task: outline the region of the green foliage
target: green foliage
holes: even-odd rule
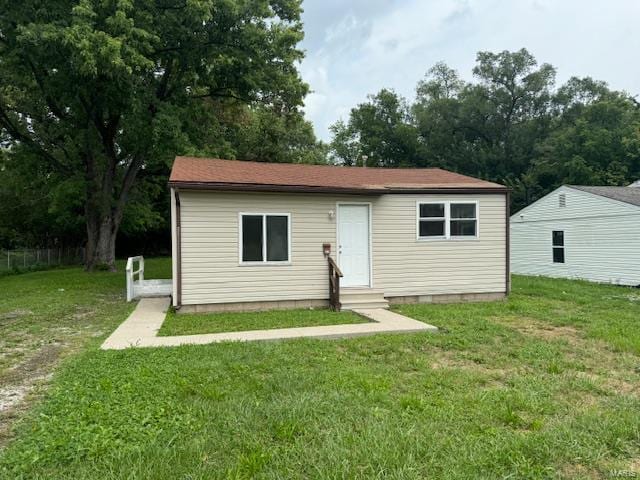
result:
[[[463,82],[456,72],[443,63],[437,63],[417,85],[415,101],[411,105],[391,91],[383,90],[352,110],[348,122],[337,122],[332,128],[331,156],[339,163],[358,164],[364,154],[372,157],[371,166],[436,166],[506,184],[513,189],[513,208],[519,209],[564,183],[577,184],[625,185],[640,178],[640,109],[634,99],[624,93],[609,90],[605,83],[588,78],[573,78],[554,91],[555,69],[549,64],[539,65],[529,52],[523,49],[515,52],[479,52],[473,71],[475,82]]]
[[[264,161],[283,163],[326,163],[326,149],[324,145],[316,140],[312,125],[298,111],[283,111],[277,112],[272,108],[258,106],[253,108],[244,108],[237,113],[238,120],[228,128],[229,136],[228,142],[233,147],[233,151],[224,158],[236,158],[241,160]]]
[[[604,478],[614,470],[632,470],[637,463],[639,435],[637,422],[640,340],[637,324],[639,304],[636,289],[574,281],[514,276],[512,296],[506,301],[469,304],[399,306],[400,312],[442,327],[441,334],[380,335],[340,340],[300,340],[108,351],[97,350],[100,342],[132,309],[122,298],[122,276],[104,271],[90,276],[75,268],[0,279],[0,289],[11,294],[0,298],[0,314],[29,309],[15,324],[0,325],[0,342],[25,332],[46,341],[82,338],[83,352],[62,363],[47,394],[18,427],[15,439],[0,453],[0,477],[13,479],[222,478],[545,478]],[[149,278],[170,273],[169,261],[148,261]]]
[[[369,96],[369,101],[360,105],[352,110],[348,125],[340,121],[331,127],[334,137],[332,145],[335,160],[346,165],[361,165],[366,160],[367,166],[395,167],[412,165],[417,157],[416,153],[419,146],[417,139],[417,130],[410,123],[409,109],[405,101],[395,92],[388,90],[381,90],[378,94]]]
[[[625,185],[640,175],[640,117],[636,107],[629,98],[614,93],[594,103],[580,105],[580,114],[575,119],[572,111],[554,121],[552,133],[540,145],[540,155],[534,171],[551,176],[554,185],[564,179],[564,183],[575,184],[590,183],[608,185]]]
[[[130,233],[166,225],[166,207],[159,209],[158,185],[165,184],[170,163],[176,154],[220,153],[233,158],[234,153],[289,162],[298,152],[307,161],[317,161],[315,137],[298,110],[308,89],[295,69],[304,54],[296,47],[302,37],[300,0],[260,0],[252,2],[209,0],[170,2],[138,0],[107,1],[87,0],[43,2],[32,0],[22,2],[0,1],[0,136],[10,148],[6,153],[9,158],[3,177],[33,184],[33,197],[23,202],[43,210],[44,219],[27,214],[24,225],[16,225],[13,218],[0,220],[3,237],[29,242],[51,219],[61,222],[51,233],[79,235],[78,223],[85,225],[91,262],[113,264],[113,253],[99,251],[103,244],[111,250],[124,216],[130,217],[123,224]],[[267,125],[278,139],[256,153],[261,126],[244,145],[234,141],[241,137],[229,133],[239,120],[228,112],[242,108],[248,111],[252,124]],[[17,199],[17,193],[1,184],[0,196]],[[278,134],[286,129],[288,135],[280,138]]]

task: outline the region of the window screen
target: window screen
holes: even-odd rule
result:
[[[284,215],[254,214],[242,215],[241,221],[242,223],[242,262],[284,262],[289,261],[289,217]]]
[[[552,231],[552,251],[553,263],[565,263],[564,231]]]
[[[288,261],[288,217],[284,216],[267,216],[267,240],[266,244],[267,250],[267,261]]]
[[[242,230],[243,234],[242,241],[243,242],[242,249],[243,255],[242,259],[244,262],[257,261],[263,261],[263,216],[246,215],[242,217]]]
[[[444,237],[446,234],[445,228],[446,218],[445,203],[426,203],[424,204],[419,204],[419,237],[423,237],[427,238],[432,237]]]
[[[476,212],[476,203],[450,203],[450,236],[476,236],[477,225]]]

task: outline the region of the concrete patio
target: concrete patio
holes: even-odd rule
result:
[[[369,323],[260,330],[177,336],[156,336],[165,319],[170,303],[170,297],[142,298],[130,316],[107,339],[100,348],[105,349],[123,349],[133,347],[152,347],[206,344],[230,341],[278,340],[300,338],[340,338],[370,335],[378,333],[403,333],[427,331],[436,333],[437,327],[424,323],[382,308],[353,310],[354,312],[371,320]]]

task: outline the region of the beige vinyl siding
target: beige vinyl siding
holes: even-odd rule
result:
[[[238,193],[180,191],[182,228],[182,304],[187,305],[194,304],[321,299],[327,298],[328,282],[327,265],[322,250],[322,243],[331,243],[335,253],[335,220],[329,219],[329,211],[335,211],[336,197],[317,195]],[[239,248],[239,212],[264,213],[290,213],[291,243],[290,265],[240,265]]]
[[[287,194],[181,191],[182,251],[182,305],[260,301],[274,301],[324,299],[328,297],[327,263],[322,251],[322,243],[331,243],[332,255],[336,258],[336,218],[330,218],[329,211],[337,212],[337,202],[370,202],[372,206],[372,253],[373,287],[383,289],[386,296],[422,295],[456,293],[505,292],[505,212],[504,195],[389,195],[367,197],[312,194]],[[291,226],[291,256],[289,265],[239,265],[239,212],[262,213],[290,213]],[[479,201],[479,240],[417,241],[416,236],[416,200],[432,201],[441,200]]]
[[[373,243],[374,287],[383,288],[386,296],[505,292],[506,250],[505,195],[414,195],[383,195],[374,203],[373,226]],[[479,235],[477,239],[433,240],[417,240],[416,205],[418,201],[430,202],[445,201],[465,202],[478,201],[478,229]]]

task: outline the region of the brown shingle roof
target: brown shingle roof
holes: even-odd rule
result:
[[[187,157],[176,157],[169,181],[170,185],[178,187],[207,188],[222,188],[240,190],[302,191],[371,193],[395,193],[403,191],[438,190],[475,190],[506,191],[505,186],[436,168],[409,169],[371,168],[298,164],[269,163]]]

